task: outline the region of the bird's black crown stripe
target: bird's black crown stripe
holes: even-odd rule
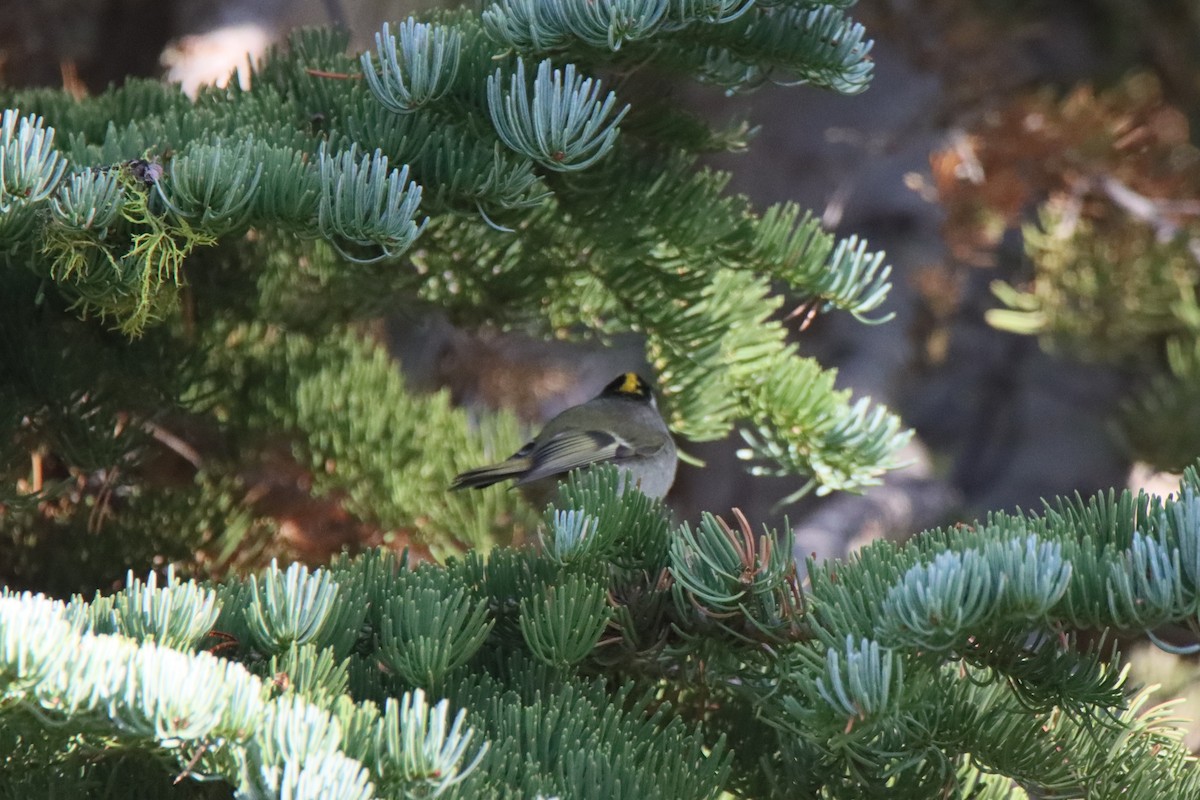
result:
[[[632,372],[627,372],[613,380],[604,390],[602,394],[607,396],[626,397],[643,399],[651,396],[651,385],[636,373]]]

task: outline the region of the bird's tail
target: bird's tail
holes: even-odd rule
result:
[[[511,458],[503,462],[466,471],[456,476],[450,486],[451,491],[467,488],[483,488],[504,480],[516,477],[529,470],[531,466],[530,458]]]

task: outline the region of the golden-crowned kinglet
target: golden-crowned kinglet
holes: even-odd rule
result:
[[[599,463],[613,463],[626,474],[626,486],[630,481],[649,497],[662,498],[673,484],[678,461],[676,448],[666,424],[659,412],[651,386],[636,373],[628,372],[615,379],[596,397],[582,404],[566,409],[548,422],[539,434],[505,461],[461,473],[452,482],[451,489],[480,488],[513,478],[533,503],[542,504],[550,499],[558,480],[571,470]]]

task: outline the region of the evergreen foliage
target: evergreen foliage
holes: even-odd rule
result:
[[[855,236],[839,241],[790,204],[758,212],[725,191],[726,175],[695,167],[700,151],[744,146],[744,128],[713,131],[638,85],[650,67],[741,92],[770,80],[860,92],[871,78],[870,42],[837,2],[502,0],[483,10],[444,11],[381,30],[373,51],[354,58],[337,32],[303,31],[257,66],[252,89],[209,89],[194,101],[157,82],[133,81],[83,102],[49,91],[4,92],[0,136],[0,418],[4,430],[0,508],[0,796],[323,798],[817,797],[1196,796],[1200,780],[1169,715],[1127,684],[1107,634],[1200,626],[1200,476],[1189,470],[1176,497],[1107,495],[924,534],[903,547],[879,542],[844,563],[809,564],[810,587],[802,591],[790,550],[740,517],[676,524],[661,503],[619,489],[615,469],[575,475],[541,517],[504,492],[447,494],[455,470],[509,454],[521,439],[510,417],[471,418],[442,395],[413,395],[364,324],[396,306],[440,308],[455,322],[565,335],[642,333],[674,432],[698,442],[741,428],[756,471],[793,475],[823,491],[863,488],[888,469],[905,437],[892,414],[834,388],[833,377],[789,345],[777,288],[870,322],[887,296],[888,267]],[[256,499],[283,461],[306,491],[412,548],[413,559],[376,549],[320,567],[278,565],[213,583],[202,579],[277,555],[277,521]],[[182,564],[101,593],[130,564]],[[539,547],[495,546],[538,530]]]
[[[125,525],[188,537],[157,553],[172,562],[199,547],[206,572],[289,552],[269,541],[280,520],[262,501],[268,463],[290,461],[311,493],[389,538],[439,556],[528,534],[534,518],[515,495],[445,496],[445,480],[461,468],[511,453],[520,441],[515,424],[502,417],[479,422],[449,408],[443,397],[413,397],[360,324],[396,309],[440,309],[460,326],[514,328],[551,337],[642,334],[670,424],[686,440],[712,440],[742,428],[755,469],[789,475],[817,491],[856,490],[877,481],[907,437],[889,411],[834,387],[833,376],[789,345],[778,290],[870,321],[886,298],[890,269],[855,236],[839,241],[790,204],[757,213],[745,198],[725,194],[726,175],[695,166],[700,151],[745,146],[745,127],[716,132],[647,89],[643,75],[669,73],[741,91],[769,81],[800,81],[849,93],[863,90],[871,77],[870,40],[837,4],[504,1],[480,10],[447,10],[383,27],[368,53],[349,55],[342,32],[302,30],[256,65],[250,88],[205,89],[193,102],[172,87],[138,79],[81,101],[56,91],[0,91],[0,287],[0,422],[3,426],[5,522],[17,552],[69,535],[93,538],[97,561],[64,591],[116,581],[137,559],[110,540]],[[48,587],[32,562],[5,574],[18,585]],[[238,523],[223,527],[216,506]]]
[[[0,596],[0,732],[7,746],[0,764],[0,784],[10,796],[37,784],[49,792],[90,784],[96,797],[128,797],[116,782],[133,757],[147,770],[145,796],[160,796],[174,777],[182,795],[212,796],[214,780],[238,797],[627,797],[631,798],[802,797],[1069,796],[1192,797],[1200,790],[1200,771],[1184,747],[1168,706],[1147,708],[1145,692],[1129,687],[1106,633],[1148,631],[1171,624],[1200,629],[1200,473],[1189,468],[1178,494],[1166,499],[1126,493],[1056,501],[1041,514],[996,515],[970,526],[929,531],[903,546],[879,541],[846,562],[810,563],[811,587],[802,592],[790,557],[768,533],[706,515],[696,527],[672,524],[662,504],[644,498],[622,507],[615,468],[574,475],[546,516],[546,547],[475,552],[434,566],[376,551],[311,570],[295,565],[208,587],[175,578],[132,580],[123,592],[64,603],[25,593]],[[618,565],[604,556],[631,540],[642,543],[640,560]]]

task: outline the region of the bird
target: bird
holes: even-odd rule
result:
[[[658,499],[666,495],[674,481],[678,460],[676,447],[666,423],[660,414],[651,384],[635,372],[626,372],[612,380],[596,398],[565,410],[550,420],[534,438],[503,462],[462,472],[452,480],[451,490],[486,487],[512,478],[532,503],[544,505],[551,498],[558,481],[572,470],[603,463],[613,463],[647,496]]]

